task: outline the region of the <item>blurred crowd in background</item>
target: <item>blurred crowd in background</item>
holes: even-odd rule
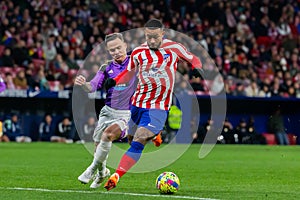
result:
[[[74,77],[79,70],[88,77],[92,77],[96,73],[100,62],[105,62],[106,56],[100,54],[87,57],[102,42],[105,35],[114,32],[122,32],[137,28],[141,28],[148,19],[154,17],[162,20],[166,28],[183,33],[203,47],[208,53],[216,67],[204,63],[204,69],[207,75],[207,80],[193,79],[189,76],[189,68],[183,63],[179,65],[179,72],[183,75],[180,80],[184,80],[190,83],[197,94],[216,94],[224,87],[228,95],[238,96],[267,97],[279,96],[286,98],[300,98],[299,47],[300,16],[299,2],[295,0],[241,0],[237,1],[217,0],[204,1],[196,0],[179,1],[167,0],[115,0],[111,1],[101,0],[3,0],[0,4],[0,72],[7,85],[7,89],[56,90],[71,89]],[[184,84],[179,85],[184,88]]]

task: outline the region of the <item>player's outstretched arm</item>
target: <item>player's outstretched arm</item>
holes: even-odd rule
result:
[[[92,87],[90,83],[88,82],[86,82],[86,78],[84,76],[80,75],[79,75],[75,78],[74,85],[75,85],[81,86],[86,92],[92,92]]]
[[[199,58],[195,55],[189,51],[188,51],[186,47],[180,43],[169,40],[167,42],[163,44],[163,48],[168,49],[170,49],[176,53],[180,58],[181,59],[191,64],[193,70],[195,68],[201,69],[202,68],[202,64]]]

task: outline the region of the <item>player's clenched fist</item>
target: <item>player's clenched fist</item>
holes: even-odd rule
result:
[[[75,79],[75,80],[74,84],[77,85],[81,86],[85,84],[86,82],[86,78],[84,76],[80,75],[78,75]]]

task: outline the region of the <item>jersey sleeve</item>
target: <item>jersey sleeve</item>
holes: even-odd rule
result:
[[[116,81],[116,85],[127,83],[134,77],[135,73],[135,71],[134,70],[128,71],[128,69],[126,69],[123,71],[116,77],[113,79]]]
[[[202,68],[202,64],[199,58],[187,50],[182,44],[176,42],[170,41],[172,42],[165,42],[167,43],[163,44],[163,48],[169,49],[176,53],[179,57],[181,59],[191,64],[192,65],[192,69],[197,68]]]
[[[138,60],[136,58],[138,54],[138,52],[139,54],[141,50],[138,48],[134,50],[133,50],[132,54],[130,56],[129,62],[127,68],[128,71],[133,71],[138,65]]]
[[[129,62],[127,68],[116,77],[113,79],[115,80],[117,85],[120,84],[128,83],[134,76],[136,72],[137,67],[139,64],[137,59],[136,58],[138,54],[141,50],[140,48],[135,48],[130,56]]]
[[[105,78],[105,74],[106,68],[108,65],[108,63],[101,65],[98,71],[91,81],[90,82],[92,88],[92,92],[96,91],[97,89],[102,88],[102,86],[104,82]]]

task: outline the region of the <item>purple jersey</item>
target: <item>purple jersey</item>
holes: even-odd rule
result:
[[[105,104],[110,107],[119,110],[128,110],[130,109],[131,101],[131,97],[135,90],[134,83],[135,85],[135,76],[129,83],[122,85],[118,85],[114,87],[109,89],[106,96]],[[90,83],[92,87],[92,91],[95,91],[103,86],[104,83],[107,78],[114,78],[126,68],[129,62],[129,57],[127,56],[125,60],[120,64],[113,61],[110,62],[106,65],[102,65],[99,70],[95,76],[90,82]]]
[[[6,88],[6,86],[2,78],[0,76],[0,92],[4,91]]]

